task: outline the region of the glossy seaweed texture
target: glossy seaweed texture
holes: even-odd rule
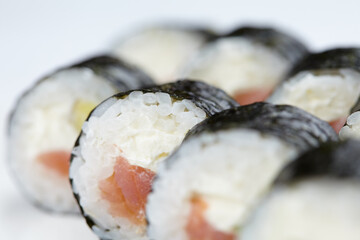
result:
[[[278,183],[295,181],[303,178],[321,176],[327,176],[341,178],[360,178],[360,141],[354,140],[349,140],[341,142],[331,142],[325,143],[314,149],[308,151],[303,154],[284,168],[279,175],[276,181]]]
[[[255,103],[250,105],[229,109],[214,115],[195,126],[187,135],[185,140],[192,137],[203,133],[204,132],[215,132],[225,130],[240,128],[244,128],[253,129],[262,133],[272,135],[281,138],[286,142],[295,146],[302,151],[315,147],[322,143],[329,141],[337,141],[338,137],[329,124],[306,112],[298,108],[287,105],[275,105],[268,103]]]
[[[206,112],[208,116],[212,115],[223,110],[239,106],[239,104],[222,90],[200,81],[191,80],[187,80],[179,80],[175,82],[137,90],[144,92],[163,92],[168,94],[175,99],[180,100],[187,99],[192,101],[197,106]],[[119,99],[123,98],[129,95],[133,91],[127,91],[129,92],[120,93],[114,96]]]
[[[245,26],[236,29],[231,32],[224,35],[223,37],[243,37],[248,39],[255,43],[257,43],[265,46],[276,51],[288,61],[292,64],[296,63],[309,54],[309,52],[306,46],[298,40],[291,36],[275,29],[266,27],[261,27]]]
[[[88,68],[92,70],[95,74],[99,75],[112,82],[119,90],[124,91],[131,89],[151,86],[155,84],[153,80],[142,71],[136,67],[129,64],[117,58],[109,56],[103,55],[102,56],[98,56],[77,64],[71,66],[68,68]]]
[[[290,77],[302,71],[313,71],[315,72],[321,70],[337,70],[343,68],[349,68],[360,72],[360,48],[339,48],[335,49],[331,49],[323,52],[311,54],[309,55],[300,62],[290,71],[289,76]]]

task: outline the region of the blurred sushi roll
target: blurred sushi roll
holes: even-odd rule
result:
[[[8,148],[8,156],[11,169],[19,185],[25,193],[36,205],[48,210],[58,212],[79,212],[78,207],[72,193],[68,178],[69,165],[71,152],[82,125],[91,110],[104,99],[118,92],[154,84],[152,80],[139,70],[111,57],[105,56],[99,56],[69,67],[63,68],[43,78],[20,97],[13,111],[9,121]]]
[[[238,105],[235,101],[221,90],[201,82],[183,80],[178,82],[118,94],[106,100],[95,109],[84,124],[82,132],[74,148],[70,169],[70,178],[75,196],[90,227],[101,239],[149,239],[146,232],[145,206],[152,183],[158,169],[158,164],[166,158],[182,141],[186,133],[195,125],[213,114]]]
[[[174,81],[180,77],[180,72],[192,56],[207,42],[216,37],[214,33],[207,29],[188,26],[165,25],[161,26],[157,26],[149,27],[134,33],[121,41],[116,45],[113,50],[116,55],[138,66],[155,79],[157,83],[162,84],[167,82]]]
[[[276,90],[268,100],[269,102],[277,104],[288,104],[296,106],[303,109],[328,122],[338,132],[344,125],[348,116],[353,111],[360,109],[356,107],[360,94],[360,49],[354,48],[344,48],[342,49],[333,49],[318,53],[312,54],[296,65],[287,78]]]
[[[170,239],[175,240],[236,240],[239,232],[252,209],[265,193],[285,164],[295,158],[297,154],[324,142],[337,140],[337,135],[327,123],[297,108],[289,106],[277,106],[266,103],[256,103],[250,105],[226,110],[210,117],[194,127],[188,134],[179,148],[159,166],[159,172],[153,184],[153,189],[149,196],[146,211],[149,224],[149,235],[151,239],[164,240]]]
[[[304,45],[294,38],[280,31],[270,28],[246,27],[242,27],[229,33],[206,45],[188,65],[184,71],[184,76],[204,81],[220,88],[232,96],[242,105],[265,100],[270,94],[276,85],[284,78],[286,74],[293,66],[298,61],[308,54],[308,50]]]
[[[346,119],[345,127],[344,125],[340,130],[339,135],[340,139],[344,140],[350,138],[360,139],[360,111],[357,111],[353,113]]]
[[[360,235],[360,208],[359,204],[360,198],[360,141],[349,140],[343,142],[327,143],[309,151],[291,163],[282,170],[271,193],[260,205],[242,230],[242,235],[237,239],[246,240],[278,240],[299,239],[308,240],[312,239],[323,240],[332,240],[339,239],[358,240]]]

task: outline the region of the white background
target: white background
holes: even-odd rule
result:
[[[96,239],[88,228],[83,220],[75,217],[51,215],[44,213],[33,207],[23,198],[13,184],[6,168],[6,121],[10,110],[14,105],[17,97],[40,77],[62,66],[108,49],[118,37],[143,25],[155,22],[181,21],[202,23],[224,30],[243,23],[254,23],[272,25],[294,34],[304,41],[315,51],[336,46],[360,45],[360,0],[326,1],[304,0],[298,1],[284,0],[268,1],[251,0],[247,1],[175,0],[130,0],[126,1],[116,0],[60,0],[56,1],[46,0],[0,0],[0,127],[0,239],[27,240],[31,239],[48,240]]]

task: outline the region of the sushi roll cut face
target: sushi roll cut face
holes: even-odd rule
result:
[[[125,38],[114,47],[114,53],[139,67],[149,74],[158,84],[173,81],[180,76],[180,72],[183,67],[192,56],[206,42],[213,36],[204,30],[198,30],[196,29],[166,26],[157,26],[144,29],[126,38]]]
[[[292,45],[299,45],[299,52],[306,54],[305,47],[298,43],[286,36],[271,29],[251,28],[242,28],[239,34],[232,34],[219,38],[215,41],[208,44],[200,51],[188,65],[184,72],[186,77],[202,80],[206,82],[222,89],[232,96],[242,105],[265,100],[270,94],[274,88],[285,76],[294,63],[294,59],[298,60],[299,57],[289,59],[288,56],[284,55],[273,46],[281,44],[273,43],[285,38],[289,42],[293,41],[295,42],[289,44],[294,48],[288,49],[288,53],[298,49]],[[268,44],[269,40],[273,45]],[[288,47],[284,44],[283,48]]]
[[[359,98],[360,94],[360,70],[356,64],[340,62],[341,60],[346,59],[348,52],[353,50],[334,49],[323,53],[311,55],[301,63],[293,70],[288,79],[281,84],[268,100],[270,102],[276,104],[287,104],[299,107],[320,118],[325,121],[329,122],[337,132],[343,127],[349,114]],[[351,59],[355,59],[360,60],[360,53],[356,52],[352,54]],[[334,65],[327,64],[333,61]]]
[[[360,223],[360,208],[359,204],[360,198],[360,183],[358,180],[344,179],[337,179],[325,177],[319,177],[315,178],[311,178],[291,184],[276,187],[270,195],[260,206],[243,229],[243,234],[237,239],[248,240],[283,240],[294,239],[311,240],[315,239],[322,240],[329,240],[344,239],[355,240],[359,239],[360,233],[359,225]]]
[[[80,132],[83,123],[92,109],[103,100],[121,90],[128,90],[127,86],[141,87],[152,80],[141,73],[135,77],[131,74],[137,72],[132,69],[122,65],[119,61],[110,57],[103,56],[94,58],[76,65],[62,69],[42,79],[38,82],[19,99],[10,119],[9,126],[8,152],[9,163],[14,176],[25,194],[37,205],[45,209],[57,212],[79,212],[78,207],[74,198],[68,178],[71,151]],[[104,73],[108,73],[107,77],[112,76],[111,80],[105,77]],[[125,84],[124,79],[131,82]],[[121,79],[114,76],[121,75]],[[102,74],[98,74],[100,70]]]
[[[151,189],[152,182],[158,169],[158,164],[166,158],[182,141],[189,129],[206,118],[211,112],[202,107],[209,100],[203,96],[201,101],[197,101],[186,98],[180,97],[181,90],[175,94],[166,91],[170,89],[176,89],[180,85],[188,88],[205,86],[205,84],[188,81],[180,81],[176,83],[164,85],[156,88],[133,91],[117,95],[105,101],[94,110],[83,127],[83,131],[74,150],[74,155],[71,163],[70,174],[74,193],[91,228],[101,239],[148,239],[146,231],[145,207],[147,196]],[[207,105],[214,109],[216,103],[212,101]],[[222,104],[228,102],[221,99]],[[209,91],[210,86],[206,85]]]
[[[237,239],[238,233],[251,211],[271,185],[284,165],[291,160],[301,151],[312,146],[317,146],[320,142],[336,138],[335,132],[325,123],[298,109],[287,106],[278,106],[262,103],[258,103],[224,111],[210,117],[191,130],[178,150],[162,163],[153,186],[153,190],[148,199],[147,214],[149,225],[149,235],[151,239],[163,240],[167,239],[186,240],[230,240]]]
[[[360,174],[359,141],[349,140],[342,142],[324,144],[317,148],[310,150],[288,165],[281,171],[272,192],[263,201],[247,222],[243,229],[239,239],[259,240],[263,239],[270,240],[300,239],[307,240],[314,239],[325,240],[331,240],[340,238],[354,240],[359,238],[360,232],[359,226],[360,222],[360,207],[358,203],[360,199],[360,183],[359,178]]]
[[[238,228],[241,228],[251,209],[256,203],[269,184],[276,176],[278,172],[285,163],[295,156],[296,152],[295,148],[276,137],[265,135],[253,130],[243,129],[221,131],[215,134],[204,134],[186,141],[172,158],[167,160],[174,161],[159,171],[159,175],[154,184],[153,191],[150,195],[147,210],[149,225],[149,234],[151,238],[161,240],[171,239],[182,240],[231,240],[236,239]]]
[[[282,84],[282,86],[270,97],[268,101],[277,104],[288,104],[296,106],[303,109],[328,122],[329,122],[338,132],[343,125],[352,108],[358,100],[360,93],[360,73],[351,69],[342,69],[335,71],[331,71],[301,72]]]

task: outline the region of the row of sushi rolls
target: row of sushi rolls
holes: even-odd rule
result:
[[[110,54],[97,56],[52,72],[38,81],[19,98],[10,117],[8,128],[8,160],[12,174],[22,192],[35,205],[50,212],[82,215],[92,231],[102,240],[319,240],[360,240],[360,143],[360,77],[360,48],[350,47],[329,49],[322,52],[311,51],[295,37],[274,28],[254,26],[243,26],[227,32],[216,32],[207,28],[172,24],[147,27],[134,32],[114,45]]]

